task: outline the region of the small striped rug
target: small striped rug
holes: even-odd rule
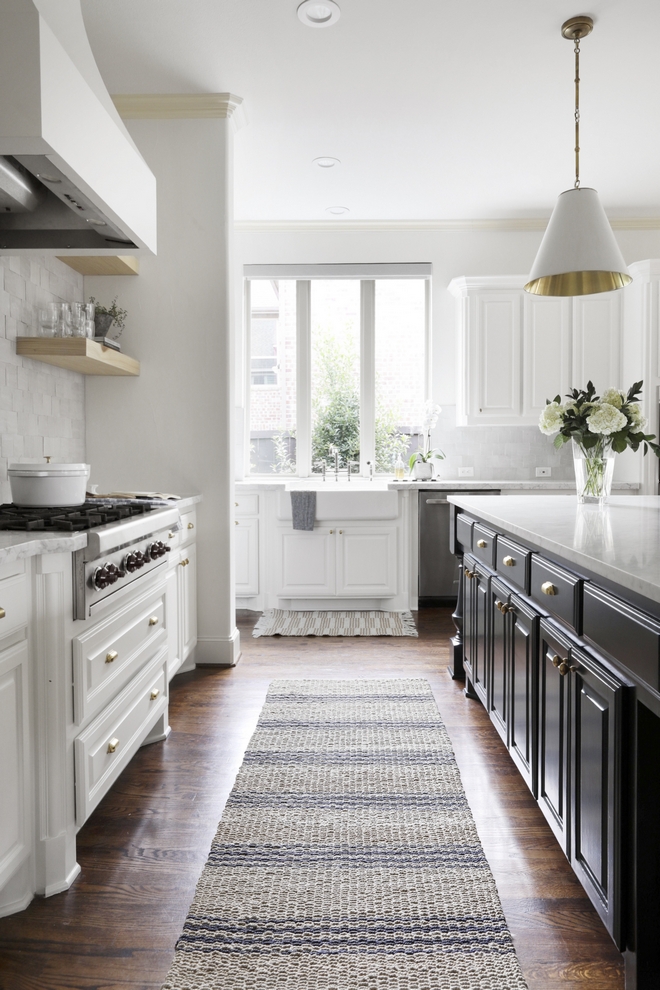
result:
[[[377,636],[414,637],[418,635],[413,617],[410,611],[331,611],[327,610],[307,611],[272,609],[265,611],[256,624],[252,633],[254,637],[279,635],[284,636]]]
[[[416,679],[334,681],[274,681],[222,817],[163,990],[527,990],[492,875],[481,846],[450,743],[427,681]]]

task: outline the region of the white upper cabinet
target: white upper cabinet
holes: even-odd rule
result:
[[[570,299],[536,297],[523,292],[527,276],[457,278],[450,283],[449,290],[458,300],[459,367],[458,378],[457,425],[535,425],[547,399],[564,394],[574,386],[584,387],[591,378],[599,391],[611,386],[620,386],[622,351],[622,291]]]

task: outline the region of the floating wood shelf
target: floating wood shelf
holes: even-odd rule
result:
[[[59,260],[84,276],[102,275],[107,276],[121,276],[125,275],[134,276],[139,274],[139,263],[138,258],[131,256],[57,256]]]
[[[55,338],[17,337],[16,342],[16,353],[43,362],[83,374],[92,375],[121,376],[139,376],[141,367],[137,360],[88,338]]]

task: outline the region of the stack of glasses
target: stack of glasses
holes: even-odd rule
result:
[[[46,307],[39,310],[38,327],[38,336],[43,337],[86,337],[93,338],[95,334],[95,306],[92,302],[87,304],[79,302],[69,303],[48,303]]]

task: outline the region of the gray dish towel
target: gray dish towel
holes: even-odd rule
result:
[[[290,491],[291,498],[293,529],[298,530],[312,531],[314,527],[316,511],[316,491]]]

